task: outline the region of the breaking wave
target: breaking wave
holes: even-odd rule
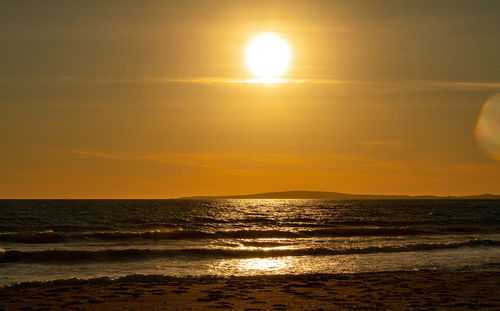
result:
[[[341,249],[319,248],[283,249],[270,249],[272,250],[252,249],[191,248],[183,249],[125,249],[121,250],[111,249],[91,251],[89,250],[57,250],[35,251],[18,251],[14,250],[6,251],[0,257],[0,262],[6,263],[13,262],[49,263],[54,262],[68,262],[72,263],[79,262],[112,261],[144,260],[156,258],[165,258],[182,256],[196,258],[257,258],[291,256],[363,254],[376,253],[403,252],[427,250],[448,249],[466,247],[489,246],[500,246],[500,241],[494,240],[488,240],[472,239],[464,242],[450,243],[423,243],[411,244],[403,246],[389,246]]]
[[[334,228],[310,230],[287,231],[283,230],[250,230],[216,231],[211,232],[195,230],[183,230],[179,228],[167,230],[156,230],[137,232],[127,231],[81,232],[56,232],[52,231],[32,232],[20,232],[0,233],[0,242],[20,243],[29,244],[60,243],[75,241],[89,241],[93,240],[106,241],[129,240],[172,240],[195,239],[212,239],[235,238],[245,239],[258,238],[296,238],[319,237],[343,237],[366,236],[402,236],[432,234],[438,234],[444,232],[473,232],[475,228],[443,228],[438,231],[425,230],[408,227],[391,227],[373,228]]]

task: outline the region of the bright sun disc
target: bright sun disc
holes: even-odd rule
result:
[[[289,45],[282,39],[276,35],[271,33],[265,33],[254,38],[249,44],[246,50],[246,59],[249,68],[254,75],[258,77],[258,80],[265,82],[271,82],[284,73],[288,66],[291,56]]]

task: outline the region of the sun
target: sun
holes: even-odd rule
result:
[[[255,37],[248,45],[245,52],[248,66],[250,70],[257,78],[257,82],[272,83],[278,81],[277,78],[283,75],[287,69],[291,56],[290,47],[282,38],[272,33],[264,33]]]

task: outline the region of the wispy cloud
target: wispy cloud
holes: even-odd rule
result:
[[[496,90],[500,91],[500,81],[446,81],[424,80],[400,80],[378,79],[338,79],[285,77],[278,79],[266,80],[242,78],[212,77],[181,77],[177,78],[167,77],[135,78],[119,78],[97,77],[67,76],[65,77],[18,77],[14,78],[4,77],[0,77],[0,83],[14,82],[21,83],[25,82],[38,83],[64,83],[87,84],[156,84],[160,83],[171,84],[191,84],[214,85],[238,85],[242,86],[263,85],[288,86],[325,85],[351,86],[394,89],[431,90]]]
[[[262,174],[263,171],[277,171],[294,169],[299,170],[307,169],[320,170],[330,166],[335,166],[341,163],[349,165],[366,165],[374,161],[368,157],[360,155],[340,154],[298,154],[248,153],[169,153],[163,154],[129,155],[111,154],[98,152],[78,150],[71,149],[63,151],[81,157],[94,158],[106,160],[115,160],[148,162],[170,164],[182,166],[213,170],[218,170],[221,174],[244,175],[249,175]]]
[[[66,150],[69,152],[80,156],[89,157],[93,157],[111,159],[121,159],[121,157],[109,154],[100,153],[84,151],[80,150]]]
[[[194,153],[151,154],[147,155],[136,155],[132,156],[112,154],[79,150],[66,150],[64,151],[81,157],[99,158],[101,159],[114,160],[135,161],[161,163],[190,167],[206,169],[214,169],[219,170],[221,174],[238,175],[243,176],[259,174],[258,170],[247,169],[241,166],[241,163],[245,163],[253,155],[231,154]]]
[[[412,145],[408,143],[400,141],[393,141],[387,140],[383,140],[381,141],[367,141],[362,143],[362,145],[367,146],[372,146],[379,147],[377,146],[384,147],[391,147],[404,148],[411,147]]]
[[[121,155],[79,150],[63,150],[66,152],[80,157],[86,157],[113,161],[118,160],[127,161],[160,163],[203,169],[219,174],[223,174],[243,176],[260,175],[277,175],[298,173],[308,175],[333,173],[338,174],[370,173],[397,174],[420,174],[424,172],[431,175],[438,173],[456,174],[457,170],[466,173],[471,173],[475,171],[487,171],[492,174],[490,165],[465,165],[461,163],[450,163],[450,159],[442,158],[417,158],[394,161],[388,161],[378,157],[355,154],[327,153],[296,154],[248,153],[175,153],[140,155]],[[408,147],[412,145],[397,141],[370,141],[363,144],[368,146],[397,147]]]
[[[500,89],[500,82],[472,82],[460,81],[458,82],[435,82],[436,85],[443,87],[460,88],[464,87],[468,88],[483,89]]]

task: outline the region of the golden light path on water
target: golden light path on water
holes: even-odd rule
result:
[[[499,257],[500,249],[492,247],[486,248],[461,248],[439,251],[433,250],[414,252],[398,252],[363,254],[340,255],[334,256],[294,256],[258,258],[225,259],[209,264],[208,273],[221,276],[248,276],[324,273],[356,273],[407,270],[431,269],[437,266],[449,269],[456,269],[462,267],[459,261],[465,258],[475,264],[492,261]]]
[[[500,94],[497,94],[490,98],[484,105],[478,119],[475,130],[475,135],[477,143],[481,150],[492,159],[500,161]]]
[[[291,264],[291,259],[286,257],[284,258],[255,258],[245,259],[241,260],[238,264],[238,270],[243,271],[255,271],[264,270],[268,271],[283,270],[289,269]]]
[[[263,275],[296,274],[326,272],[350,272],[358,270],[358,262],[354,261],[352,256],[338,256],[334,259],[330,256],[286,256],[282,257],[254,258],[230,259],[222,260],[211,266],[210,271],[217,275]]]

